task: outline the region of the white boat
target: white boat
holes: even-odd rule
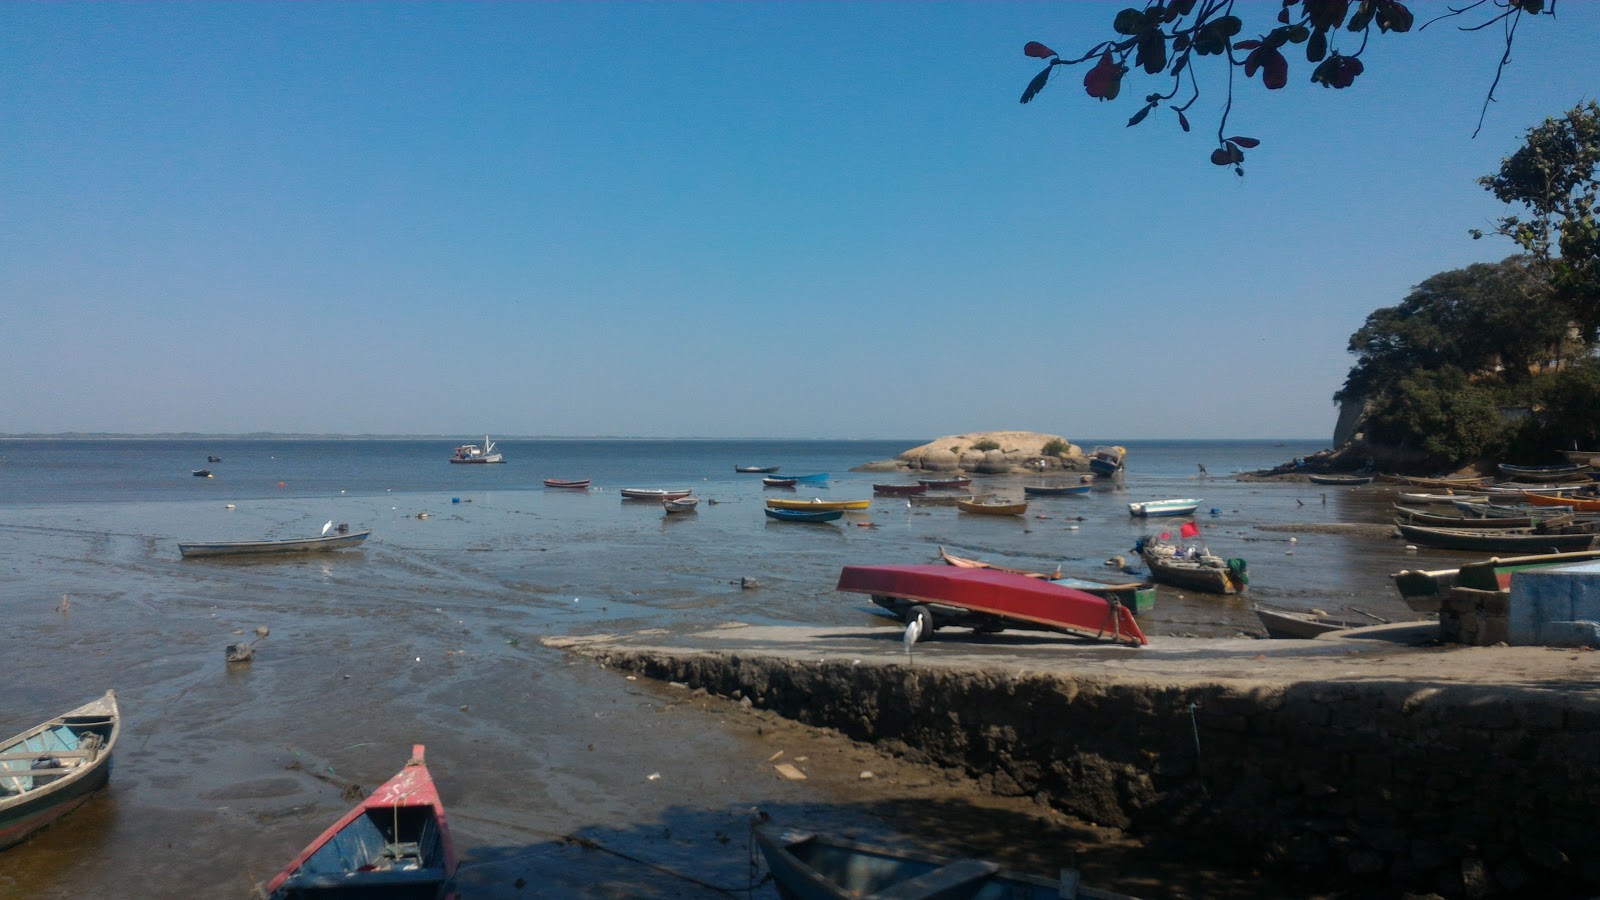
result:
[[[320,537],[276,540],[199,543],[178,543],[181,557],[190,558],[259,554],[273,554],[328,551],[358,546],[370,536],[371,530],[325,534]]]
[[[693,512],[699,504],[699,497],[686,496],[675,498],[669,497],[663,498],[662,502],[665,512],[669,514]]]
[[[645,500],[662,501],[689,497],[692,493],[692,489],[658,489],[636,488],[624,488],[619,490],[620,497],[625,500]]]
[[[504,463],[503,455],[494,450],[495,446],[486,434],[483,445],[469,444],[457,447],[448,461],[454,463],[470,463],[475,464]]]
[[[1201,499],[1185,498],[1187,499],[1173,499],[1128,503],[1130,514],[1137,517],[1176,516],[1186,516],[1194,513],[1202,501]]]

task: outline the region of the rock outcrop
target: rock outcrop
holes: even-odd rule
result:
[[[859,469],[866,471],[963,472],[981,474],[1003,474],[1015,472],[1079,472],[1087,470],[1087,459],[1082,449],[1058,435],[1021,431],[986,431],[946,436],[903,452],[894,460],[871,463]]]

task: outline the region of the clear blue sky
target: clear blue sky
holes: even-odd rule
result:
[[[1080,67],[1062,71],[1033,105],[1016,100],[1040,65],[1020,52],[1034,38],[1067,52],[1105,36],[1119,3],[0,4],[0,432],[159,431],[920,438],[976,429],[1015,428],[1097,438],[1322,437],[1331,433],[1350,333],[1432,273],[1510,254],[1509,243],[1466,235],[1504,210],[1473,179],[1494,170],[1532,124],[1596,96],[1600,6],[1561,4],[1561,19],[1526,22],[1482,134],[1470,139],[1499,54],[1497,30],[1463,35],[1446,22],[1369,47],[1366,75],[1346,92],[1313,87],[1303,58],[1280,93],[1241,84],[1229,132],[1261,137],[1243,180],[1208,163],[1223,76],[1208,65],[1188,136],[1165,109],[1132,130],[1122,125],[1160,81],[1130,75],[1121,100],[1101,105],[1083,94]],[[1247,14],[1269,22],[1277,3],[1245,4]],[[1444,4],[1419,3],[1419,23]]]

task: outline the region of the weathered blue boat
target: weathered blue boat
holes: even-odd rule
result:
[[[13,846],[87,802],[93,793],[107,783],[120,723],[120,715],[114,693],[108,690],[104,696],[0,743],[0,850]]]
[[[1086,495],[1092,492],[1092,485],[1086,483],[1073,485],[1053,486],[1023,485],[1023,494],[1030,496],[1053,496]]]
[[[769,518],[787,522],[814,523],[823,523],[838,520],[843,516],[843,511],[839,509],[809,510],[799,510],[767,507],[764,511]]]
[[[1053,900],[1076,898],[1087,900],[1133,900],[1126,895],[1082,885],[1076,870],[1064,869],[1057,880],[1004,870],[997,863],[971,858],[955,860],[900,851],[812,833],[781,830],[763,824],[755,828],[756,839],[767,862],[780,897],[790,900],[841,900],[845,898],[895,898],[899,900],[927,900],[951,898],[966,900]]]
[[[796,483],[814,484],[827,482],[829,479],[829,473],[814,473],[814,474],[791,476]]]
[[[1127,451],[1123,446],[1095,446],[1089,457],[1089,464],[1091,469],[1096,475],[1109,477],[1114,475],[1123,467]]]
[[[370,535],[371,530],[356,532],[328,534],[319,537],[277,540],[198,543],[180,543],[178,547],[182,558],[193,558],[256,554],[273,554],[326,551],[358,546]]]

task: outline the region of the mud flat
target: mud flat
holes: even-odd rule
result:
[[[1588,896],[1600,887],[1600,785],[1592,776],[1600,757],[1600,653],[1525,647],[1429,647],[1435,628],[1382,626],[1336,640],[1290,641],[1158,638],[1142,649],[1083,644],[1051,635],[1008,633],[977,638],[947,630],[907,655],[898,628],[745,627],[732,623],[711,631],[551,638],[547,643],[621,669],[683,685],[879,746],[913,762],[961,770],[995,794],[1033,797],[1055,809],[1139,839],[1150,853],[1226,865],[1251,865],[1318,889],[1378,897],[1430,891],[1445,896]]]

